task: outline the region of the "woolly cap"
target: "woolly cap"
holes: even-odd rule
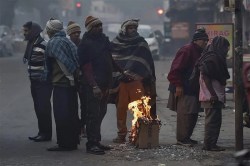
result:
[[[46,24],[46,31],[49,32],[47,31],[53,32],[57,32],[63,30],[63,23],[59,20],[58,20],[51,18]]]
[[[127,26],[134,26],[138,27],[139,23],[139,19],[131,19],[124,21],[121,25],[121,30],[125,35],[126,31]]]
[[[81,32],[81,30],[80,25],[72,21],[71,20],[68,24],[66,31],[67,31],[67,35],[69,35],[69,37],[72,33],[77,32]]]
[[[206,32],[205,28],[201,27],[203,28],[198,28],[195,32],[193,36],[193,37],[192,41],[201,40],[209,40],[208,36]]]
[[[98,18],[91,16],[87,16],[85,22],[85,26],[87,31],[89,31],[95,26],[99,24],[103,24],[102,23]]]

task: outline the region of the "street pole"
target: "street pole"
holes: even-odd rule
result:
[[[237,151],[243,149],[243,101],[242,101],[244,93],[243,87],[242,76],[242,47],[243,49],[242,42],[242,0],[235,0],[235,42],[234,71],[234,77],[235,91],[234,96],[235,94],[235,137],[236,141],[235,144],[235,148]]]

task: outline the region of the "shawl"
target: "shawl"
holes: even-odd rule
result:
[[[220,82],[221,85],[226,85],[226,80],[230,78],[230,76],[227,68],[226,59],[228,48],[230,45],[228,41],[228,40],[221,36],[218,36],[214,38],[212,42],[206,49],[199,60],[198,61],[198,66],[201,73],[206,75],[207,76],[211,79],[214,79]]]
[[[148,45],[144,38],[140,36],[139,36],[138,32],[134,37],[128,37],[124,35],[120,32],[114,39],[111,44],[112,46],[112,56],[116,63],[125,71],[130,74],[139,76],[145,79],[149,78],[155,80],[155,71],[154,64],[150,50]]]

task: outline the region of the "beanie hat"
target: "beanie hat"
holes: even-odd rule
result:
[[[66,31],[67,31],[67,35],[69,35],[69,37],[72,33],[77,32],[81,32],[81,30],[80,25],[72,21],[71,20],[68,24]]]
[[[85,21],[85,26],[87,31],[89,31],[95,26],[99,24],[103,24],[102,23],[98,18],[92,16],[88,16]]]
[[[53,32],[57,32],[63,30],[63,23],[59,20],[58,20],[51,18],[46,24],[46,31],[49,32],[47,31]]]
[[[208,36],[206,32],[205,28],[201,27],[203,28],[198,28],[195,32],[193,36],[193,37],[192,41],[201,40],[209,40]]]
[[[134,26],[138,27],[139,21],[139,19],[131,19],[124,21],[121,26],[121,31],[124,35],[126,32],[127,25],[128,26]]]

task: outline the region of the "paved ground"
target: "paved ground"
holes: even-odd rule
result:
[[[226,151],[222,152],[206,152],[201,150],[204,131],[204,114],[201,113],[194,133],[193,138],[199,141],[198,145],[192,148],[188,148],[175,145],[176,113],[171,111],[166,108],[166,104],[168,96],[166,75],[167,75],[171,61],[171,59],[167,59],[155,62],[157,77],[157,88],[158,98],[157,102],[158,106],[157,111],[162,123],[159,140],[160,142],[160,147],[155,149],[138,149],[127,144],[118,145],[111,143],[116,134],[115,110],[113,105],[108,106],[108,112],[104,120],[102,127],[103,142],[114,147],[114,149],[105,155],[101,156],[90,155],[85,153],[85,145],[86,140],[82,140],[78,150],[71,152],[47,152],[45,148],[55,145],[56,140],[55,133],[52,142],[38,143],[29,141],[27,137],[37,133],[37,126],[32,104],[27,76],[25,72],[26,68],[22,63],[21,56],[17,55],[13,57],[0,59],[0,166],[55,166],[59,165],[66,166],[76,166],[80,165],[93,166],[108,166],[112,165],[127,166],[144,166],[148,165],[153,166],[174,166],[178,165],[182,166],[212,166],[225,165],[234,161],[233,157],[235,140],[234,127],[234,111],[232,97],[230,96],[226,108],[223,112],[223,120],[220,137],[218,144],[226,147]],[[250,129],[244,129],[244,142],[245,148],[250,148]],[[131,126],[131,116],[128,112],[129,117],[128,126]]]

